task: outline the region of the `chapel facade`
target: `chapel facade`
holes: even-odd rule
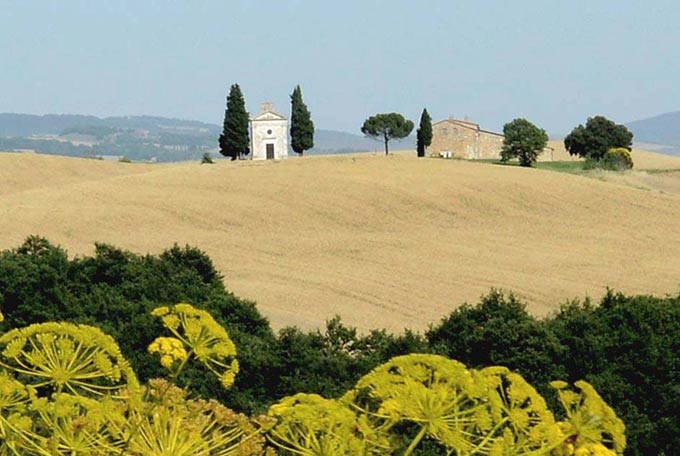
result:
[[[286,117],[274,111],[273,104],[268,102],[261,104],[260,113],[256,116],[250,118],[250,134],[251,142],[250,147],[252,160],[275,160],[288,158],[288,121]]]
[[[428,148],[431,156],[470,159],[499,159],[505,135],[481,129],[479,125],[472,121],[450,118],[434,123],[432,127],[433,131],[432,143]]]

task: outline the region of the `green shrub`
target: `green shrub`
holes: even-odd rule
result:
[[[205,152],[202,157],[201,164],[214,164],[214,160],[212,158],[210,153],[209,152]]]
[[[214,315],[217,322],[227,328],[240,349],[240,361],[245,373],[238,377],[236,385],[228,391],[220,387],[218,380],[204,374],[200,367],[191,363],[183,372],[180,385],[190,385],[191,391],[204,397],[215,397],[241,410],[265,409],[268,403],[276,399],[273,395],[276,388],[276,340],[267,320],[261,316],[252,302],[242,300],[225,290],[222,279],[207,254],[195,248],[175,246],[158,255],[141,256],[106,244],[96,244],[95,255],[69,259],[66,251],[42,238],[32,235],[18,249],[0,252],[0,308],[6,317],[1,329],[15,328],[48,321],[65,321],[92,325],[100,328],[120,342],[122,352],[130,362],[142,381],[160,376],[162,371],[145,349],[160,332],[160,324],[149,312],[157,306],[180,302],[190,302]]]
[[[607,151],[601,161],[601,167],[608,170],[619,171],[628,170],[633,168],[633,161],[630,152],[625,148],[612,148]]]

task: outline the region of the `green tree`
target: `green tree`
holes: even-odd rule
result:
[[[291,96],[291,125],[290,129],[291,141],[291,148],[302,157],[305,150],[311,149],[314,145],[314,125],[309,111],[303,100],[301,88],[297,84]]]
[[[219,138],[220,153],[235,160],[243,155],[249,155],[249,149],[248,114],[246,111],[244,97],[238,84],[233,84],[227,97],[227,104],[223,126],[223,132]]]
[[[501,151],[501,159],[504,163],[513,158],[518,158],[521,166],[531,167],[536,161],[539,154],[543,151],[547,144],[548,136],[544,130],[539,128],[527,120],[519,117],[504,125],[503,131],[504,135],[504,140],[503,147]]]
[[[389,153],[388,144],[391,139],[399,139],[407,137],[412,131],[414,126],[413,122],[404,118],[401,114],[395,113],[385,113],[375,115],[366,119],[361,129],[362,133],[375,139],[382,139],[384,142],[386,155]]]
[[[597,116],[588,119],[585,126],[579,125],[573,129],[571,133],[565,137],[564,142],[565,147],[570,154],[599,161],[603,158],[608,150],[614,148],[625,148],[631,152],[632,146],[633,134],[628,130],[626,126],[617,124],[603,116]]]
[[[417,131],[417,153],[418,157],[424,157],[426,148],[431,145],[432,139],[432,125],[431,118],[427,110],[425,108],[421,115],[419,127]]]

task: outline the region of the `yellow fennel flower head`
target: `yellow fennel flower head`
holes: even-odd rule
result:
[[[28,387],[39,388],[40,394],[49,397],[54,393],[62,392],[87,397],[113,396],[125,399],[139,390],[139,385],[135,374],[127,361],[123,356],[115,340],[98,329],[90,326],[51,322],[31,325],[24,328],[11,330],[0,337],[0,362],[6,371],[20,375],[24,384]]]
[[[236,375],[239,371],[239,365],[238,360],[234,359],[231,364],[230,368],[223,372],[220,376],[220,381],[225,389],[229,389],[234,384]]]
[[[549,410],[544,399],[521,375],[504,368],[492,367],[483,369],[479,373],[486,378],[489,388],[487,392],[488,402],[484,405],[492,419],[493,425],[503,424],[503,447],[515,454],[538,452],[558,445],[562,442],[560,429],[556,426],[553,414]],[[488,429],[489,424],[484,423]]]
[[[497,454],[526,454],[548,452],[552,446],[551,434],[554,430],[554,419],[542,397],[519,375],[503,367],[494,366],[480,371],[467,369],[463,364],[438,355],[412,354],[394,358],[360,379],[353,392],[346,394],[343,400],[381,426],[391,427],[404,421],[420,427],[427,436],[443,445],[449,452],[463,454],[481,452]]]
[[[175,363],[182,362],[186,360],[188,356],[183,344],[179,339],[172,337],[158,337],[148,346],[148,352],[153,355],[155,354],[159,356],[161,365],[167,369],[171,369]]]
[[[413,354],[396,357],[378,367],[358,381],[353,391],[344,396],[343,401],[350,403],[351,407],[366,415],[378,426],[390,427],[399,422],[410,422],[423,426],[430,438],[438,441],[449,449],[454,449],[461,452],[471,451],[474,446],[473,426],[469,417],[485,401],[484,388],[475,384],[475,378],[463,364],[438,355],[422,354]]]
[[[279,448],[297,454],[358,455],[369,455],[390,454],[390,444],[384,435],[372,427],[366,419],[359,417],[347,406],[340,401],[326,399],[318,395],[301,393],[283,399],[269,408],[268,416],[276,420],[276,424],[269,430],[270,441]]]
[[[235,345],[224,328],[216,322],[208,312],[197,309],[188,304],[181,303],[173,306],[165,306],[154,309],[152,314],[161,318],[163,324],[172,334],[175,338],[188,348],[188,354],[191,354],[209,370],[219,378],[223,386],[228,387],[233,384],[235,375],[238,371],[238,363],[234,363],[237,352]],[[161,357],[161,363],[165,365],[174,363],[175,358],[171,359],[167,356],[174,356],[164,351]],[[159,342],[158,350],[163,350]],[[174,354],[179,356],[178,352]]]
[[[568,384],[561,382],[554,382],[550,385],[557,390],[558,396],[567,416],[563,426],[567,431],[576,448],[574,454],[611,455],[623,454],[626,445],[625,426],[623,422],[590,384],[584,381],[579,381],[574,384],[574,389],[570,389]]]
[[[14,403],[19,398],[27,398],[26,387],[20,382],[11,377],[6,371],[0,369],[0,406],[2,410]],[[20,399],[19,402],[24,402],[24,399]]]
[[[187,391],[161,379],[149,380],[146,397],[151,401],[146,406],[132,410],[130,422],[134,423],[135,429],[126,436],[129,445],[125,453],[132,455],[171,455],[175,456],[214,455],[254,456],[263,454],[265,441],[256,422],[252,422],[245,416],[228,409],[214,400],[207,401],[187,399]]]
[[[40,447],[49,448],[59,448],[60,452],[31,452],[27,454],[80,454],[85,455],[108,454],[108,450],[118,442],[114,423],[124,422],[127,404],[121,401],[116,401],[109,397],[105,397],[96,399],[63,393],[56,393],[47,401],[37,400],[33,405],[33,409],[38,412],[39,422],[33,430],[31,437]]]
[[[573,453],[574,456],[617,456],[617,453],[601,444],[597,443],[587,443],[577,448]]]

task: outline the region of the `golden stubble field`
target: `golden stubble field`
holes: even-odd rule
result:
[[[605,175],[596,179],[570,174],[451,160],[419,159],[409,156],[355,155],[291,158],[283,162],[221,162],[212,166],[189,163],[165,165],[120,164],[80,159],[0,153],[0,249],[17,247],[28,234],[39,234],[66,248],[71,255],[92,254],[94,241],[110,243],[140,253],[157,253],[175,243],[195,245],[208,252],[223,275],[227,287],[241,297],[253,299],[277,329],[287,324],[314,329],[336,314],[362,330],[383,327],[397,332],[405,327],[422,330],[465,301],[474,302],[492,287],[516,291],[536,315],[544,315],[568,299],[587,295],[599,299],[607,286],[629,293],[666,294],[680,290],[680,174],[638,171],[623,178]],[[680,159],[639,152],[634,153],[637,169],[680,169]],[[649,186],[638,185],[639,178],[651,178]]]

